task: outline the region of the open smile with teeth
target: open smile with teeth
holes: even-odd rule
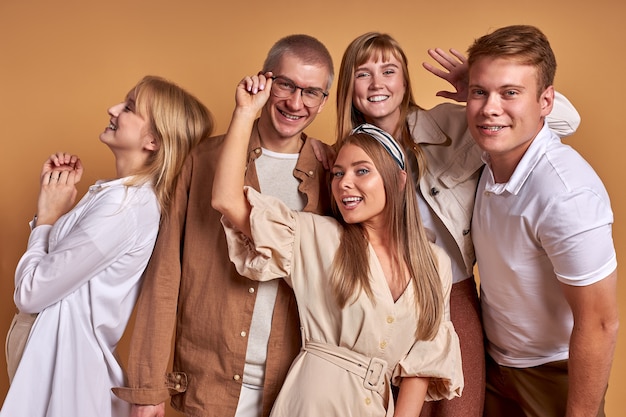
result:
[[[376,96],[368,97],[368,101],[373,102],[378,102],[387,100],[390,97],[387,95],[378,95]]]
[[[503,126],[480,126],[481,129],[494,132],[502,130],[505,127]]]
[[[342,203],[348,208],[356,206],[357,204],[363,200],[363,198],[361,197],[347,197],[342,199]]]
[[[111,122],[110,122],[108,126],[109,129],[114,131],[117,130],[117,126]]]
[[[280,114],[284,116],[286,118],[292,120],[298,120],[304,116],[298,116],[287,113],[281,110],[279,110]]]

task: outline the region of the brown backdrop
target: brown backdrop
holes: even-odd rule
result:
[[[427,108],[439,102],[434,92],[447,86],[420,68],[429,47],[466,49],[473,39],[496,27],[520,23],[537,25],[549,36],[559,62],[556,85],[576,106],[583,118],[577,134],[568,140],[595,167],[609,190],[615,215],[614,237],[620,263],[624,258],[626,231],[623,220],[626,210],[623,181],[624,149],[621,85],[626,59],[624,52],[626,3],[615,0],[527,0],[518,2],[449,0],[439,1],[400,0],[389,2],[366,0],[322,0],[298,3],[190,0],[176,1],[153,0],[89,2],[73,0],[0,0],[0,111],[2,171],[0,182],[1,209],[0,226],[0,335],[5,334],[15,309],[12,300],[14,268],[26,245],[29,232],[27,222],[34,214],[40,166],[53,151],[64,150],[79,154],[87,168],[79,192],[97,179],[112,175],[112,156],[98,140],[98,135],[108,123],[106,108],[122,99],[129,88],[146,73],[164,76],[190,90],[208,105],[217,119],[217,133],[226,129],[233,106],[234,88],[241,77],[259,70],[267,50],[277,38],[293,33],[306,33],[317,37],[329,47],[337,68],[345,46],[360,33],[372,30],[388,32],[401,42],[411,61],[411,74],[418,103]],[[607,413],[612,416],[621,415],[620,395],[626,388],[626,338],[623,331],[618,343],[607,400]],[[309,129],[309,133],[332,142],[335,120],[333,86],[330,104]],[[0,399],[7,391],[4,360],[0,360]],[[626,302],[626,289],[619,285],[620,303]],[[622,309],[622,322],[626,322],[625,309]],[[126,339],[121,349],[125,356]]]

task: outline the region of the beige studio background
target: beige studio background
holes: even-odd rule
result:
[[[145,74],[162,75],[195,93],[214,112],[218,134],[226,130],[234,102],[234,87],[243,75],[258,72],[268,49],[278,38],[291,33],[310,33],[328,46],[338,69],[342,53],[349,42],[365,31],[376,30],[390,33],[402,44],[409,59],[417,102],[428,109],[440,101],[435,92],[447,86],[422,69],[421,62],[427,59],[426,49],[437,46],[465,51],[473,39],[496,27],[520,23],[537,25],[549,36],[559,64],[555,86],[575,104],[583,119],[577,134],[567,140],[597,169],[611,196],[615,216],[614,237],[620,263],[626,261],[626,197],[623,192],[625,156],[622,85],[626,63],[626,31],[623,20],[626,15],[626,3],[616,0],[542,0],[469,2],[465,0],[430,1],[416,0],[320,0],[313,2],[255,2],[240,0],[184,0],[170,1],[0,0],[0,154],[2,159],[0,181],[1,210],[0,223],[0,339],[6,332],[14,312],[12,297],[14,268],[25,248],[29,231],[27,223],[34,214],[40,166],[49,154],[60,149],[79,154],[87,168],[78,192],[82,195],[94,180],[112,175],[114,161],[106,147],[97,138],[108,123],[107,107],[122,100],[128,89]],[[626,331],[621,331],[607,397],[607,411],[610,416],[624,415],[621,395],[626,391]],[[335,85],[328,105],[307,132],[332,142],[335,122]],[[0,357],[0,398],[4,398],[8,386],[4,361]],[[622,323],[626,323],[626,288],[619,284]],[[121,352],[125,357],[126,339]]]

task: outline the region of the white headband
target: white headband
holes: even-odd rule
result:
[[[405,171],[405,163],[404,154],[401,148],[394,138],[390,134],[374,125],[366,123],[358,126],[351,131],[351,135],[359,133],[363,133],[367,134],[379,142],[383,147],[392,157],[401,169]]]

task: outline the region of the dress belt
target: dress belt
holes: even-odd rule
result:
[[[382,359],[374,357],[369,357],[345,348],[317,342],[305,341],[303,349],[309,353],[326,360],[341,368],[346,370],[358,376],[363,379],[363,385],[366,389],[377,392],[387,398],[387,394],[390,389],[389,383],[386,383],[387,377],[387,362]]]

